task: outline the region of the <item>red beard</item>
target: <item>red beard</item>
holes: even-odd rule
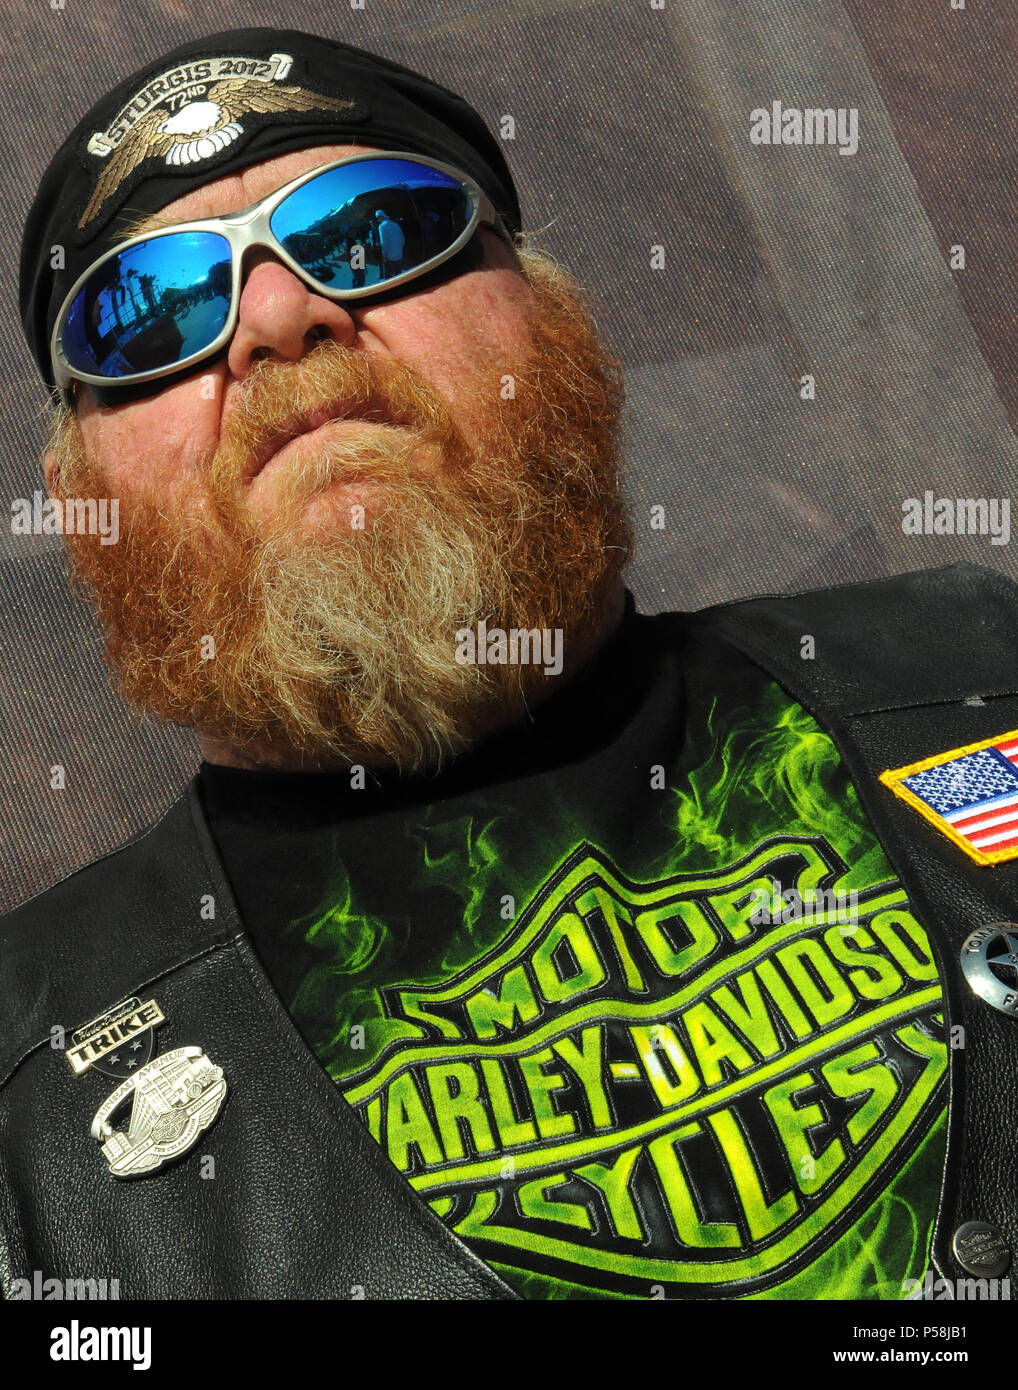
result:
[[[85,536],[68,536],[73,577],[89,590],[106,631],[108,659],[129,702],[164,719],[191,726],[254,761],[297,761],[301,765],[391,764],[405,773],[434,769],[539,698],[549,680],[540,665],[464,665],[456,660],[456,632],[484,620],[489,628],[562,630],[566,658],[590,639],[628,555],[629,535],[619,491],[617,451],[622,395],[617,364],[604,351],[566,276],[537,254],[521,254],[535,297],[531,349],[517,361],[503,361],[480,382],[467,433],[457,429],[441,397],[406,366],[323,341],[298,362],[264,361],[255,367],[207,473],[209,504],[201,514],[169,515],[151,500],[120,498],[122,539],[108,548]],[[384,425],[327,427],[320,448],[301,442],[245,492],[245,480],[294,412],[305,416],[338,400],[358,402]],[[61,497],[105,495],[102,469],[87,458],[76,417],[65,415],[54,434]],[[274,503],[267,521],[244,504],[256,487]],[[505,377],[514,379],[515,398],[502,399]],[[365,505],[360,518],[348,503],[352,496]]]

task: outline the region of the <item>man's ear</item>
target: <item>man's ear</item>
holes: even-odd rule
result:
[[[60,467],[56,456],[51,452],[47,452],[43,458],[43,471],[47,489],[50,497],[56,497],[60,478]]]

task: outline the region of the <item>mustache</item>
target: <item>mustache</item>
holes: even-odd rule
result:
[[[280,504],[279,524],[289,524],[300,507],[336,479],[375,475],[380,480],[407,482],[409,461],[416,452],[429,446],[456,468],[464,455],[464,440],[441,395],[408,364],[380,352],[350,348],[324,337],[295,362],[268,356],[255,364],[226,408],[221,424],[219,444],[207,461],[207,480],[214,508],[222,525],[243,526],[237,504],[268,461],[292,440],[334,419],[358,419],[366,423],[351,440],[327,441],[292,464],[274,487]]]
[[[375,352],[351,349],[331,339],[322,339],[297,362],[268,357],[255,364],[223,419],[219,449],[228,452],[260,453],[285,437],[292,437],[317,421],[335,418],[364,418],[423,431],[448,423],[448,411],[433,389],[408,365]]]

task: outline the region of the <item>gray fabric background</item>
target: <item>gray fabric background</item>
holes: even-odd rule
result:
[[[901,531],[902,499],[918,495],[1007,498],[1017,462],[1014,262],[1016,21],[1004,7],[930,15],[920,0],[672,0],[655,9],[649,0],[366,0],[362,10],[338,0],[152,0],[13,3],[0,2],[0,140],[7,179],[0,210],[0,388],[4,413],[0,465],[4,505],[42,485],[37,461],[47,409],[17,327],[15,272],[21,221],[38,176],[62,135],[104,88],[166,49],[211,30],[266,23],[330,34],[423,70],[468,96],[495,129],[505,113],[516,117],[516,137],[506,148],[535,240],[591,288],[601,330],[625,365],[628,395],[626,460],[639,549],[630,582],[644,611],[687,609],[752,593],[818,586],[966,559],[1016,573],[1018,542],[996,547],[985,537],[907,537]],[[0,528],[0,847],[0,907],[10,905],[134,834],[157,815],[198,763],[192,735],[130,715],[107,687],[96,626],[65,588],[60,538],[14,536]],[[779,98],[785,105],[858,107],[861,148],[850,158],[831,148],[762,148],[749,143],[749,111]],[[947,248],[962,242],[970,257],[964,273],[947,269]],[[805,372],[816,376],[817,400],[800,400],[798,381]],[[650,506],[665,506],[665,530],[650,529]],[[666,269],[649,268],[654,245],[665,247]],[[51,789],[53,766],[65,768],[66,787]]]

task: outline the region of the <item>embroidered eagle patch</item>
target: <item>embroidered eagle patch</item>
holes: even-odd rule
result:
[[[1018,731],[1014,731],[936,755],[901,768],[881,772],[880,780],[979,864],[990,865],[1018,857]]]
[[[93,132],[86,147],[89,154],[103,161],[94,189],[77,225],[82,229],[100,214],[105,204],[145,161],[159,157],[172,166],[192,165],[211,158],[240,138],[245,129],[240,118],[246,114],[342,111],[351,116],[359,109],[356,101],[332,97],[292,84],[282,84],[294,61],[289,54],[274,54],[268,60],[251,57],[217,57],[194,60],[156,76],[123,107],[106,130]]]

